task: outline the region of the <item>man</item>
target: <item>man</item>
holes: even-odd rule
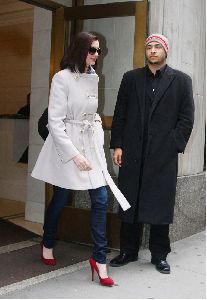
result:
[[[130,209],[124,212],[120,209],[121,224],[120,237],[120,254],[109,262],[111,266],[118,267],[137,260],[144,222],[150,225],[149,249],[151,253],[151,263],[155,265],[157,270],[162,273],[170,274],[170,266],[166,260],[167,254],[171,252],[169,236],[169,224],[173,222],[173,217],[176,187],[178,154],[183,152],[189,139],[192,130],[194,118],[194,105],[192,91],[192,83],[189,76],[179,71],[170,68],[166,63],[169,47],[168,39],[160,34],[152,34],[145,41],[147,65],[143,68],[136,69],[125,73],[120,86],[111,129],[111,141],[110,148],[114,150],[113,159],[115,164],[120,167],[118,181],[119,187],[131,205]]]

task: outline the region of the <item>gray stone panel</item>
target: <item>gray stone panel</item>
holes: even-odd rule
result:
[[[206,217],[205,210],[206,198],[205,173],[201,173],[193,176],[188,176],[178,177],[177,188],[176,202],[174,216],[174,223],[171,227],[170,233],[172,241],[179,240],[199,232],[205,229],[205,223]]]

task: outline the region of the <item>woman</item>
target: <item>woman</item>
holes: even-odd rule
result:
[[[37,162],[31,176],[52,184],[60,189],[84,190],[88,190],[91,198],[91,231],[92,239],[94,244],[92,257],[89,259],[91,267],[93,280],[94,269],[96,271],[102,284],[110,286],[114,284],[113,280],[107,276],[106,261],[106,248],[107,242],[105,236],[107,204],[107,192],[106,185],[108,184],[124,210],[130,207],[125,198],[118,189],[111,178],[108,172],[103,148],[104,136],[100,117],[96,112],[98,105],[98,77],[93,68],[101,51],[99,47],[99,42],[97,37],[91,33],[83,32],[78,34],[70,45],[66,53],[61,62],[61,71],[54,75],[51,86],[48,113],[48,124],[49,134],[38,158]],[[52,251],[45,241],[48,233],[44,232],[42,247],[42,259],[45,263],[48,258],[50,264],[54,263]],[[54,214],[53,224],[57,223],[58,215]],[[58,202],[57,206],[63,208],[64,204]]]

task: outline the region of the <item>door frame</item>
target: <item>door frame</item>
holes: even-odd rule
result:
[[[39,7],[55,12],[58,8],[65,7],[65,6],[55,2],[51,0],[19,0],[19,1],[28,3],[28,4]]]

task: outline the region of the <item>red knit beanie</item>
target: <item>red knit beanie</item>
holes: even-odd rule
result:
[[[163,47],[165,50],[167,54],[169,50],[169,44],[168,40],[164,35],[155,33],[156,34],[152,34],[146,39],[145,44],[145,46],[151,42],[156,42],[160,43]]]

